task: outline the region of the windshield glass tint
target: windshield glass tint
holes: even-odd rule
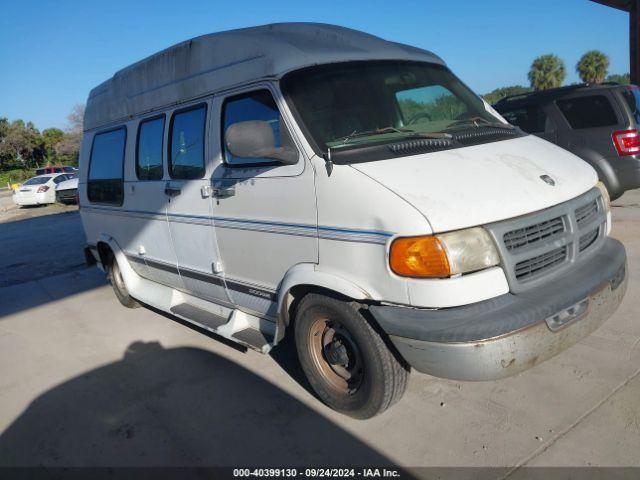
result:
[[[47,183],[48,181],[51,177],[35,177],[26,181],[23,185],[39,185]]]
[[[498,122],[497,118],[487,112],[481,99],[460,82],[447,68],[435,64],[398,62],[352,62],[350,63],[323,65],[293,72],[283,78],[282,87],[294,105],[308,131],[321,149],[397,138],[413,134],[434,133],[479,123]]]

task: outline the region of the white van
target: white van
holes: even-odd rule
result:
[[[317,24],[276,24],[203,36],[171,47],[121,71],[91,91],[86,107],[79,187],[82,218],[88,242],[87,259],[105,270],[123,306],[150,305],[251,348],[267,352],[288,334],[294,337],[301,365],[318,396],[332,408],[361,419],[384,411],[404,394],[410,369],[457,380],[494,380],[520,372],[554,355],[591,333],[615,311],[626,290],[626,255],[622,244],[608,237],[611,226],[609,198],[592,167],[574,155],[510,125],[458,79],[435,54],[344,28]]]

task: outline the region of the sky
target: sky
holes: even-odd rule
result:
[[[74,105],[85,103],[90,89],[112,76],[116,71],[171,45],[202,34],[276,22],[299,21],[330,23],[357,29],[391,40],[430,50],[442,57],[456,74],[476,92],[482,94],[502,86],[528,84],[527,73],[533,59],[540,54],[555,53],[563,59],[567,68],[567,83],[578,81],[574,66],[582,54],[591,49],[600,49],[611,58],[610,74],[629,72],[628,14],[585,0],[471,0],[369,1],[234,0],[230,1],[182,0],[165,1],[75,0],[42,1],[20,0],[0,0],[0,117],[32,121],[40,129],[66,126],[66,118]]]

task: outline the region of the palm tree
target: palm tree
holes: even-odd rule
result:
[[[603,82],[607,75],[609,64],[609,59],[607,55],[600,51],[592,50],[584,54],[576,65],[576,71],[583,82],[591,84],[599,84]]]
[[[532,88],[537,91],[561,86],[566,76],[566,71],[564,63],[558,56],[552,54],[548,54],[537,57],[532,63],[528,76]]]

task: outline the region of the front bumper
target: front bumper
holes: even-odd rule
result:
[[[466,306],[436,310],[415,309],[395,306],[370,306],[370,311],[405,360],[418,371],[445,378],[474,381],[491,380],[506,377],[527,369],[559,353],[596,330],[617,308],[625,294],[627,284],[626,253],[621,243],[613,239],[607,239],[599,250],[585,262],[550,282],[539,287],[517,294],[508,294],[489,300]]]
[[[56,201],[63,203],[77,203],[78,197],[78,192],[77,188],[72,189],[56,190]]]

